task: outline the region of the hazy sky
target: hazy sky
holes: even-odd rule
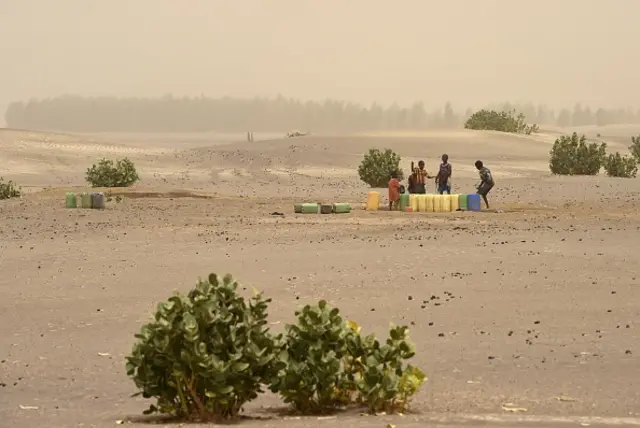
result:
[[[493,101],[533,101],[558,106],[580,102],[596,106],[640,106],[640,20],[640,0],[232,0],[0,0],[0,110],[10,101],[63,94],[137,96],[183,95],[236,96],[242,97],[282,95],[307,99],[337,98],[368,103],[372,101],[407,103],[422,99],[429,107],[449,100],[461,108]]]

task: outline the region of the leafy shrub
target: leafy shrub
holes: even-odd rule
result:
[[[414,356],[414,349],[407,337],[407,327],[392,327],[389,340],[382,346],[373,334],[362,338],[359,326],[352,322],[345,323],[339,314],[339,309],[329,307],[325,301],[320,301],[317,306],[306,306],[297,314],[298,324],[287,326],[282,359],[287,364],[271,385],[271,390],[280,394],[287,403],[291,403],[296,410],[305,413],[326,411],[338,406],[358,403],[366,405],[371,412],[387,411],[392,412],[406,410],[410,398],[427,379],[420,370],[411,366],[404,367],[402,361]]]
[[[0,177],[0,200],[10,199],[14,198],[22,196],[20,190],[13,181],[9,180],[6,184],[3,177]]]
[[[614,154],[610,154],[604,161],[604,168],[608,176],[612,177],[635,178],[638,171],[637,160],[632,156],[622,156],[618,151]]]
[[[556,175],[597,175],[604,163],[606,155],[606,143],[595,143],[587,144],[585,134],[578,138],[578,134],[574,132],[571,137],[567,136],[562,136],[555,141],[550,153],[549,167],[551,172]]]
[[[631,138],[632,142],[632,145],[628,147],[632,155],[636,160],[639,164],[640,162],[640,135],[636,136],[638,137],[633,137]]]
[[[362,402],[367,405],[370,412],[404,412],[408,407],[409,399],[417,392],[426,379],[425,374],[419,369],[410,365],[404,366],[403,361],[412,358],[415,353],[415,348],[408,338],[408,327],[404,326],[398,327],[392,326],[386,343],[382,345],[375,339],[368,338],[367,343],[363,348],[364,352],[364,369],[356,378],[356,386]]]
[[[86,176],[86,181],[93,187],[128,187],[139,181],[139,177],[135,167],[131,160],[127,158],[117,160],[115,164],[112,160],[102,158],[98,163],[87,169]]]
[[[472,114],[463,126],[467,129],[480,130],[490,130],[513,133],[518,133],[530,135],[539,131],[539,127],[535,124],[529,125],[525,122],[525,118],[524,114],[520,113],[516,115],[514,110],[508,112],[483,109]]]
[[[370,149],[363,159],[358,169],[358,173],[361,180],[370,186],[375,188],[386,187],[390,179],[391,173],[395,170],[398,174],[398,180],[403,180],[403,172],[399,165],[401,160],[400,156],[390,149],[385,149],[384,152],[377,149]]]
[[[275,358],[279,351],[279,337],[272,336],[267,327],[267,308],[270,301],[257,294],[247,303],[237,292],[238,283],[228,274],[221,282],[215,274],[211,274],[207,281],[201,281],[185,296],[177,294],[159,305],[153,321],[143,326],[131,353],[126,359],[127,374],[131,377],[140,391],[137,395],[156,399],[156,404],[151,406],[145,413],[159,412],[189,419],[210,420],[228,419],[237,416],[244,403],[256,398],[261,391],[261,384],[266,384],[280,367]]]
[[[347,338],[350,332],[340,315],[337,308],[331,309],[325,301],[320,301],[318,305],[313,307],[308,305],[296,314],[299,324],[286,326],[284,359],[286,363],[286,367],[270,386],[272,391],[280,393],[286,403],[292,404],[295,409],[303,413],[312,413],[328,409],[338,404],[338,394],[340,387],[340,376],[343,368],[342,361],[347,353]]]

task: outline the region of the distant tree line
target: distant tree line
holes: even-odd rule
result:
[[[192,98],[167,96],[157,98],[130,98],[63,96],[46,99],[11,103],[4,114],[7,127],[82,132],[190,132],[203,131],[244,132],[251,131],[274,132],[297,129],[310,132],[394,130],[415,130],[433,128],[461,128],[473,112],[470,108],[463,112],[455,111],[449,102],[442,107],[428,112],[423,103],[418,102],[409,107],[401,107],[396,104],[387,107],[374,103],[367,107],[356,103],[332,100],[322,101],[302,101],[283,97],[246,99],[197,97]],[[609,109],[584,107],[578,104],[572,109],[553,110],[544,106],[504,103],[486,107],[498,110],[509,111],[516,110],[523,113],[528,123],[565,126],[624,124],[640,123],[640,111],[629,108]]]

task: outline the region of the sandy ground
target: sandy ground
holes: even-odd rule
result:
[[[547,171],[547,155],[557,131],[549,130],[535,137],[461,131],[298,138],[232,143],[245,136],[187,135],[73,135],[5,130],[0,132],[0,175],[23,184],[26,197],[0,203],[0,323],[0,416],[8,427],[108,427],[129,416],[139,415],[148,403],[128,397],[135,389],[124,373],[124,358],[133,343],[133,336],[157,304],[176,290],[186,291],[208,272],[233,273],[243,284],[261,289],[274,299],[270,312],[275,331],[294,320],[295,308],[324,297],[369,331],[384,335],[390,322],[410,324],[418,350],[415,361],[431,378],[413,404],[415,414],[392,418],[339,415],[333,419],[285,419],[274,411],[283,407],[277,397],[266,396],[247,406],[246,426],[386,426],[408,427],[505,422],[509,424],[640,425],[640,361],[640,296],[637,243],[640,229],[639,180],[550,177]],[[477,180],[472,161],[481,158],[492,169],[498,183],[491,200],[504,212],[421,214],[355,211],[348,215],[321,216],[292,214],[294,201],[348,201],[359,207],[369,189],[359,182],[355,170],[364,152],[370,147],[393,147],[406,161],[424,159],[432,171],[444,151],[453,163],[455,192],[470,192]],[[131,157],[143,179],[121,203],[111,202],[105,211],[63,209],[64,189],[83,189],[83,174],[88,166],[101,157]],[[598,130],[616,151],[628,145],[621,132]],[[505,402],[527,410],[515,415],[503,409]],[[207,198],[189,197],[189,190]]]

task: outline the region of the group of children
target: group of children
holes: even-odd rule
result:
[[[426,194],[426,179],[435,179],[438,194],[451,194],[451,185],[452,169],[451,165],[448,161],[448,155],[444,153],[441,157],[442,161],[436,176],[430,176],[426,170],[424,161],[420,160],[417,168],[414,168],[414,162],[411,163],[412,174],[408,177],[408,187],[407,189],[410,194]],[[474,163],[480,175],[480,183],[476,186],[477,190],[477,194],[481,195],[485,203],[487,210],[489,206],[487,196],[491,189],[494,187],[495,183],[490,170],[484,166],[483,162],[479,160]],[[388,185],[389,197],[389,210],[399,209],[400,194],[404,192],[403,187],[400,183],[397,172],[393,171]]]

